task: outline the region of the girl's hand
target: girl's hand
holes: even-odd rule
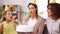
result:
[[[20,22],[17,18],[16,20],[13,21],[18,25],[20,24]]]

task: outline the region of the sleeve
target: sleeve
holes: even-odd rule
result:
[[[42,34],[44,29],[44,19],[42,19],[38,29],[38,34]]]
[[[42,34],[44,29],[44,19],[42,18],[40,18],[34,27],[33,33],[36,34]]]

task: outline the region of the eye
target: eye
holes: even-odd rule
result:
[[[8,15],[11,15],[13,13],[8,13]]]
[[[29,9],[30,9],[30,8],[29,7]]]
[[[10,13],[7,14],[10,15]]]
[[[30,9],[35,9],[33,7]]]

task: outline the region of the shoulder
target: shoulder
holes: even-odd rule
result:
[[[0,23],[0,27],[4,25],[5,23],[5,21],[4,21]]]
[[[46,20],[50,20],[52,18],[48,17],[47,16]]]
[[[3,21],[2,24],[6,23],[6,21]]]
[[[38,16],[38,21],[44,21],[44,19],[40,16]]]
[[[56,20],[58,21],[57,22],[60,24],[60,18]]]
[[[50,23],[52,21],[51,17],[47,17],[45,21],[45,23]]]
[[[60,18],[56,21],[59,21],[60,23]]]
[[[38,19],[37,23],[40,24],[44,24],[44,19],[40,16],[38,16],[38,17],[37,21]]]
[[[47,17],[45,21],[45,24],[50,24],[52,21],[51,17]]]

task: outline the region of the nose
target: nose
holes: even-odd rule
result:
[[[32,11],[32,9],[29,9],[29,11]]]
[[[9,16],[12,17],[12,14]]]

